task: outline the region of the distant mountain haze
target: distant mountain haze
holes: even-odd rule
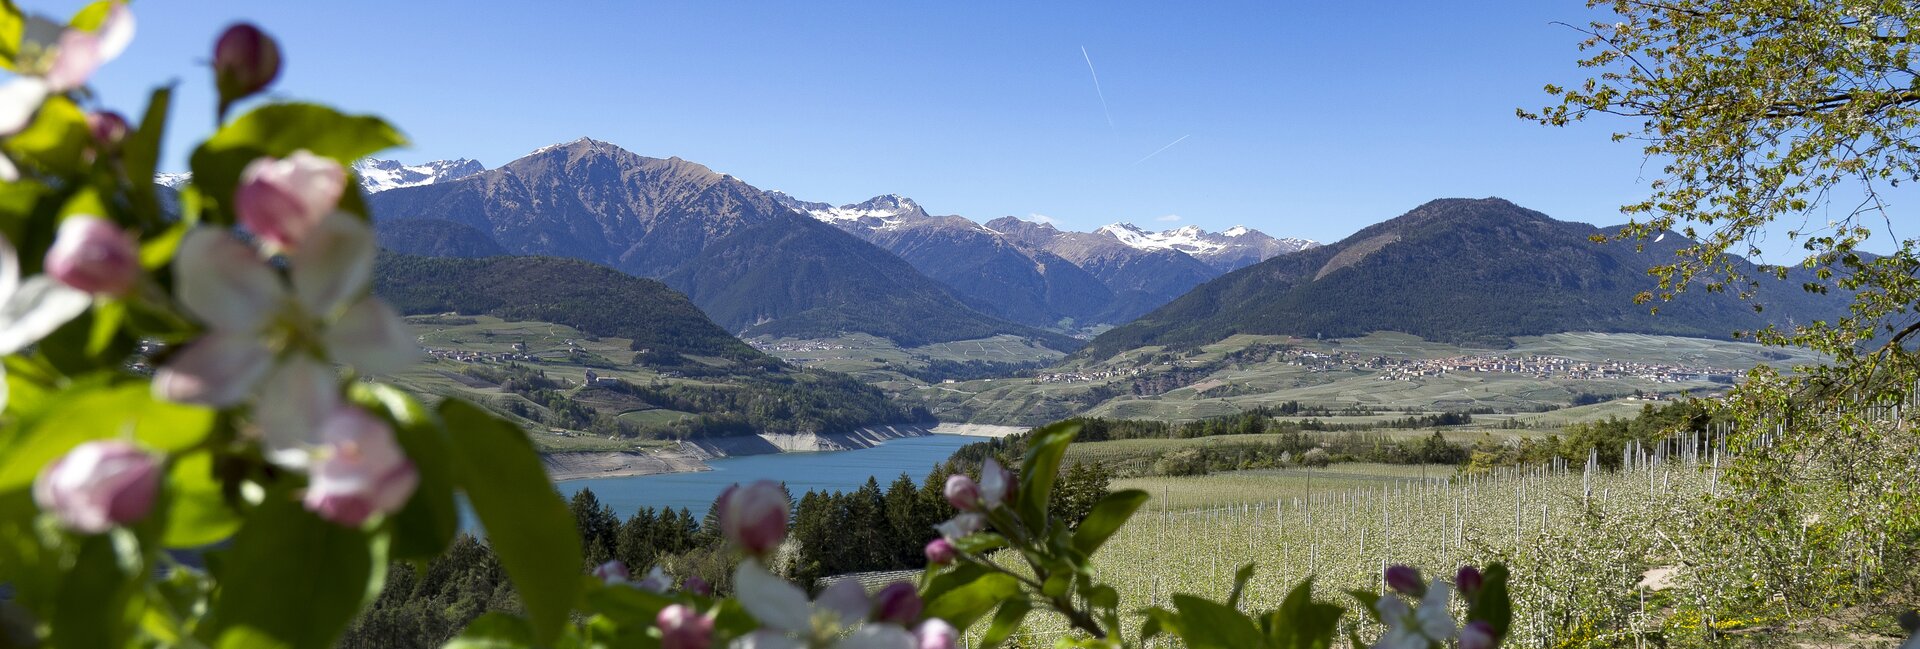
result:
[[[1655,286],[1646,269],[1673,259],[1673,253],[1688,242],[1675,232],[1637,252],[1632,242],[1594,243],[1589,237],[1618,230],[1557,220],[1498,198],[1434,200],[1394,219],[1371,226],[1337,243],[1279,256],[1208,281],[1175,300],[1097,338],[1085,352],[1096,358],[1147,345],[1189,346],[1210,343],[1238,333],[1350,338],[1375,331],[1399,331],[1438,341],[1503,346],[1514,336],[1579,331],[1663,334],[1727,339],[1736,331],[1842,314],[1848,297],[1807,293],[1800,288],[1806,278],[1791,274],[1787,281],[1760,280],[1754,299],[1766,308],[1759,313],[1736,295],[1690,291],[1669,302],[1637,306],[1632,296]]]

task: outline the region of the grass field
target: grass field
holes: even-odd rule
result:
[[[1647,638],[1699,636],[1702,627],[1680,598],[1642,583],[1649,570],[1674,568],[1696,556],[1704,541],[1702,518],[1712,514],[1702,498],[1721,486],[1711,463],[1671,457],[1618,472],[1559,472],[1537,469],[1459,479],[1443,468],[1436,479],[1420,480],[1417,467],[1342,464],[1314,474],[1311,494],[1302,471],[1248,471],[1189,478],[1117,480],[1113,487],[1145,489],[1152,497],[1147,506],[1104,547],[1093,563],[1096,578],[1119,589],[1123,610],[1168,603],[1175,592],[1225,599],[1236,569],[1250,562],[1258,565],[1241,608],[1254,611],[1274,607],[1291,586],[1312,575],[1317,598],[1352,607],[1345,589],[1379,590],[1383,565],[1410,564],[1429,576],[1450,575],[1457,566],[1505,562],[1510,568],[1516,613],[1513,636],[1503,647],[1635,646]],[[1047,645],[1068,633],[1064,621],[1050,614],[1029,617],[1018,638],[1028,646]],[[1722,633],[1770,623],[1757,619],[1713,621]],[[1828,633],[1855,640],[1898,631],[1877,628]],[[1682,585],[1688,578],[1683,567],[1673,578]]]
[[[656,380],[677,381],[630,362],[633,356],[628,339],[592,337],[566,326],[542,322],[514,322],[488,316],[461,317],[415,316],[406,319],[417,340],[429,353],[408,370],[388,378],[397,385],[430,400],[447,396],[459,396],[502,412],[507,402],[518,402],[531,412],[542,414],[544,409],[520,396],[508,393],[485,381],[462,374],[469,366],[501,366],[503,354],[525,359],[511,361],[546,371],[547,376],[570,386],[584,385],[586,372],[643,383]],[[650,442],[606,439],[574,431],[555,430],[528,418],[509,417],[524,427],[540,449],[554,451],[627,450],[661,445]],[[686,414],[659,410],[634,410],[636,406],[583,398],[584,404],[638,423],[675,419]],[[472,360],[449,358],[447,354],[480,356]]]

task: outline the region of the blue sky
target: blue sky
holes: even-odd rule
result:
[[[318,100],[387,117],[411,137],[413,148],[388,155],[408,162],[470,156],[493,168],[543,145],[591,135],[645,155],[695,160],[759,186],[838,205],[889,192],[911,196],[935,213],[990,218],[1043,215],[1076,230],[1121,220],[1159,227],[1193,224],[1215,230],[1242,223],[1274,234],[1332,241],[1436,197],[1502,196],[1559,218],[1600,223],[1622,222],[1616,207],[1646,191],[1642,159],[1634,145],[1608,141],[1620,121],[1554,130],[1516,119],[1514,108],[1544,103],[1543,83],[1579,81],[1577,34],[1553,21],[1583,23],[1593,15],[1577,0],[1446,3],[1419,2],[1057,3],[1006,4],[899,2],[244,2],[137,2],[139,33],[131,49],[95,77],[105,105],[138,115],[150,87],[174,78],[183,82],[165,166],[181,168],[188,144],[211,127],[210,48],[216,34],[233,19],[250,19],[281,39],[288,61],[275,97]],[[64,14],[80,4],[27,2],[25,7]],[[1083,46],[1098,72],[1105,112],[1082,53]]]

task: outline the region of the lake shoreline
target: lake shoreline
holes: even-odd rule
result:
[[[587,451],[542,453],[542,462],[550,478],[556,482],[597,478],[610,478],[708,471],[707,461],[720,458],[783,453],[803,453],[871,448],[889,440],[932,435],[954,435],[985,438],[998,438],[1027,430],[1022,427],[943,423],[928,427],[922,424],[875,426],[845,433],[823,434],[768,433],[746,436],[684,441],[666,449],[620,451]]]

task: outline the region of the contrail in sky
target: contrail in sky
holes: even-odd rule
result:
[[[1102,105],[1103,111],[1111,129],[1113,122],[1111,118],[1110,112],[1104,99],[1104,94],[1100,86],[1097,75],[1093,65],[1085,47],[1082,46],[1083,57],[1086,60],[1096,88],[1096,92]]]
[[[1130,166],[1137,165],[1169,149],[1190,137],[1191,134],[1183,136],[1154,152],[1138,160]]]

